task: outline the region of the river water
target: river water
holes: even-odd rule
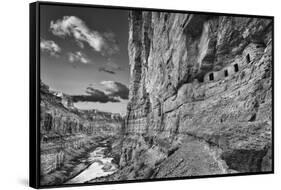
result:
[[[113,158],[107,157],[104,156],[105,147],[98,147],[92,152],[90,154],[88,161],[92,162],[92,164],[87,168],[79,174],[73,178],[66,182],[66,184],[80,183],[84,183],[88,181],[96,178],[110,175],[117,171],[117,166],[113,163],[112,162]]]

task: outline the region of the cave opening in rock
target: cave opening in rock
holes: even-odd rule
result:
[[[195,79],[199,80],[197,81],[201,83],[204,82],[204,75],[205,77],[204,73],[202,73],[198,74],[195,78]]]
[[[239,70],[238,64],[234,64],[234,68],[235,72],[238,72]]]
[[[257,44],[256,47],[257,48],[264,48],[265,46],[265,44],[263,43],[259,43],[261,44]]]
[[[201,78],[197,78],[199,82],[202,82],[200,83],[204,82],[204,77],[199,77]]]
[[[214,75],[215,74],[211,73],[209,75],[209,80],[212,81],[214,80]]]
[[[248,53],[246,57],[247,63],[250,63],[251,62],[250,57],[250,55]]]
[[[228,75],[228,70],[224,70],[224,76],[227,77]]]
[[[50,141],[48,140],[53,140],[51,139],[53,138],[49,139],[49,137],[45,135],[43,137],[42,135],[41,142],[44,143],[48,143]]]

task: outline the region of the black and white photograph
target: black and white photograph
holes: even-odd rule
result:
[[[38,3],[36,8],[38,15],[37,46],[38,64],[37,88],[38,92],[36,117],[38,121],[36,127],[38,148],[37,157],[39,187],[51,187],[90,184],[118,183],[197,178],[204,177],[268,174],[273,172],[273,17],[267,16],[150,9],[70,4]]]

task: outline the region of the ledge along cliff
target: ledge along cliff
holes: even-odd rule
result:
[[[114,158],[114,162],[118,163],[119,159],[120,136],[124,127],[124,119],[118,114],[103,112],[96,110],[80,110],[74,107],[70,96],[59,92],[54,92],[50,91],[48,86],[41,82],[40,95],[41,100],[40,109],[41,114],[40,127],[40,135],[41,152],[40,156],[41,168],[40,167],[41,177],[40,181],[41,185],[56,185],[64,183],[68,180],[76,176],[92,164],[92,162],[99,161],[89,159],[91,152],[101,145],[107,148],[107,154],[110,154]]]
[[[92,181],[117,180],[128,180],[158,178],[164,178],[236,173],[261,172],[272,171],[272,20],[264,18],[221,16],[198,14],[185,14],[158,12],[132,11],[129,15],[129,42],[128,46],[130,70],[130,95],[125,122],[125,129],[121,155],[119,164],[120,170],[108,178],[97,179]]]

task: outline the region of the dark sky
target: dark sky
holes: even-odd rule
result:
[[[124,10],[107,9],[101,8],[45,5],[41,5],[40,11],[41,63],[41,78],[43,82],[50,86],[50,88],[70,95],[89,96],[102,95],[99,91],[105,92],[105,96],[111,96],[108,100],[112,98],[119,101],[95,101],[95,98],[89,98],[94,101],[79,101],[75,104],[78,108],[85,109],[96,109],[113,112],[125,113],[127,101],[127,96],[120,93],[126,93],[129,82],[129,68],[127,48],[128,40],[128,12]],[[89,93],[87,90],[89,87],[95,89]]]

